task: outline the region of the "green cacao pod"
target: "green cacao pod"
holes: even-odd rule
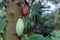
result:
[[[24,24],[23,19],[19,18],[16,25],[16,32],[18,36],[21,36],[23,34],[24,28]]]

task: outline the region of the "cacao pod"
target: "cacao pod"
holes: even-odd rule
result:
[[[23,16],[26,17],[28,13],[28,9],[27,5],[24,5],[23,10]]]
[[[16,25],[16,32],[18,36],[21,36],[23,34],[24,28],[24,24],[23,19],[19,18]]]

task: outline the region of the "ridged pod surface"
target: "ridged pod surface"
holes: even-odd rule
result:
[[[21,36],[23,34],[24,28],[24,24],[23,19],[19,18],[16,25],[16,32],[18,36]]]

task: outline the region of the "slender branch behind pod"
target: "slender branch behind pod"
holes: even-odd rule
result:
[[[54,25],[55,27],[56,24],[58,19],[58,15],[59,11],[58,8],[55,16]]]

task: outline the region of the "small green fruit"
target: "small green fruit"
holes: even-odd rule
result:
[[[18,19],[16,26],[16,32],[18,36],[21,36],[23,34],[24,28],[24,23],[22,19]]]

